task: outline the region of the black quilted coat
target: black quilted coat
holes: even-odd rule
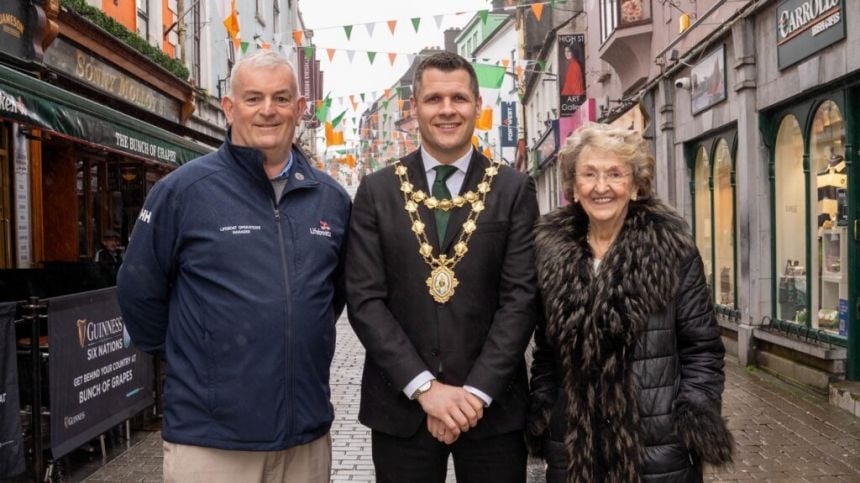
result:
[[[531,451],[548,459],[548,481],[585,482],[693,482],[702,480],[702,462],[720,465],[731,461],[734,441],[720,414],[724,382],[723,363],[724,350],[704,275],[702,261],[685,223],[675,212],[654,198],[631,202],[623,227],[595,273],[590,247],[586,241],[588,218],[579,204],[563,207],[543,217],[536,226],[537,263],[546,319],[536,330],[528,437]]]

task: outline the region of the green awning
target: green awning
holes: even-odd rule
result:
[[[158,162],[177,166],[209,152],[213,149],[186,139],[80,96],[11,69],[0,64],[0,117],[47,130],[55,133]]]

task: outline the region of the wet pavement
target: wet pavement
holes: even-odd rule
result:
[[[825,397],[802,390],[755,370],[748,371],[729,359],[726,369],[727,379],[723,410],[738,444],[734,467],[717,471],[706,469],[706,481],[834,482],[839,481],[860,482],[860,420],[847,412],[829,405]],[[357,422],[363,349],[344,317],[338,322],[338,345],[332,369],[332,394],[336,417],[332,430],[333,442],[333,482],[372,482],[374,477],[371,456],[370,431]],[[137,443],[86,478],[86,482],[161,482],[161,441],[159,431],[134,437]],[[529,465],[529,483],[544,482],[542,463],[535,461]],[[448,481],[454,481],[450,465]]]

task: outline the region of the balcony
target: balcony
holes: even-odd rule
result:
[[[651,62],[651,41],[653,30],[650,0],[600,0],[600,20],[602,45],[599,50],[600,58],[612,66],[620,80],[624,93],[644,83],[648,78]]]

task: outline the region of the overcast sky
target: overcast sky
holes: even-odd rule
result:
[[[306,27],[314,32],[313,42],[317,48],[317,57],[324,72],[324,93],[330,92],[334,100],[331,112],[331,118],[349,108],[346,116],[354,119],[348,128],[357,127],[356,120],[365,107],[372,101],[371,92],[376,91],[380,95],[403,75],[409,66],[406,54],[416,54],[425,47],[443,47],[443,30],[454,27],[463,27],[478,10],[491,8],[490,0],[435,0],[429,1],[409,0],[300,0],[298,4]],[[348,97],[352,93],[359,103],[359,93],[365,93],[365,104],[353,112]],[[411,21],[414,16],[422,18],[416,34]],[[393,36],[387,24],[388,20],[398,20]],[[346,36],[343,25],[354,25],[349,41]],[[337,49],[332,62],[328,60],[327,48]],[[392,67],[388,55],[389,51],[399,54]],[[371,66],[367,51],[378,52]],[[435,17],[442,14],[441,29],[437,28]],[[356,51],[351,63],[348,57],[347,50]],[[374,23],[371,37],[365,23]],[[337,103],[340,97],[344,98],[344,104]],[[350,129],[346,138],[352,138]]]

